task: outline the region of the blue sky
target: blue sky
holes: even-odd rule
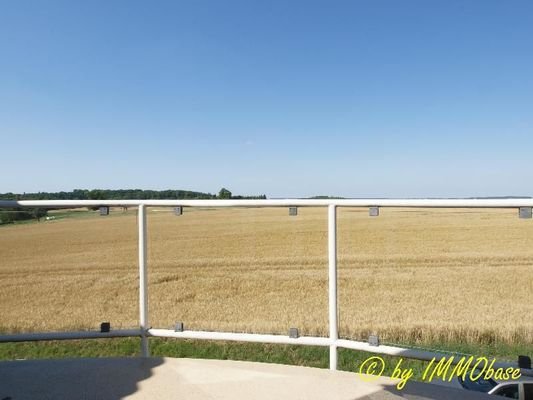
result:
[[[533,170],[533,1],[389,1],[170,1],[166,2],[96,1],[92,2],[28,1],[0,2],[0,192],[52,191],[79,188],[107,188],[184,189],[215,192],[224,186],[239,194],[265,193],[270,197],[290,197],[326,194],[356,197],[448,197],[500,195],[532,195]]]

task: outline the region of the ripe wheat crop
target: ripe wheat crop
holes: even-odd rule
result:
[[[339,319],[341,336],[363,339],[370,333],[377,333],[387,343],[426,343],[447,341],[533,343],[533,221],[519,219],[515,210],[382,209],[379,217],[368,217],[368,210],[359,208],[340,208],[338,213]],[[287,333],[290,327],[298,327],[303,335],[328,335],[327,209],[323,208],[299,208],[297,217],[290,217],[286,208],[250,209],[185,209],[183,216],[175,217],[169,209],[148,209],[150,324],[154,327],[172,327],[176,321],[183,321],[187,329],[246,332]],[[131,209],[126,213],[115,212],[107,218],[88,213],[86,218],[74,218],[0,228],[0,329],[5,332],[80,329],[96,328],[101,321],[110,321],[114,328],[138,326],[138,281],[136,211]]]

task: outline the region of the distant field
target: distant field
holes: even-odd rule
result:
[[[343,337],[366,338],[370,332],[378,333],[385,342],[419,344],[451,342],[533,344],[533,220],[519,220],[516,210],[420,210],[382,209],[380,218],[369,218],[367,209],[341,208],[339,212],[339,282],[340,332]],[[289,327],[298,327],[303,334],[327,335],[327,212],[325,208],[300,208],[297,217],[289,217],[286,208],[266,209],[186,209],[183,216],[176,217],[167,209],[149,211],[149,258],[150,322],[153,327],[171,327],[177,321],[183,321],[188,329],[286,333]],[[85,218],[72,218],[68,212],[55,221],[0,227],[0,330],[9,332],[96,328],[102,320],[111,321],[113,327],[132,327],[138,324],[138,292],[136,210],[131,209],[126,213],[116,212],[109,217],[100,217],[95,213],[74,214]]]

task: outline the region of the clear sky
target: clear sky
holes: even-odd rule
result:
[[[449,197],[502,195],[533,195],[533,2],[492,0],[356,1],[93,1],[0,1],[0,193],[102,188],[183,189],[216,192],[223,186],[238,194],[266,194],[270,197],[289,197],[331,194],[352,197]]]

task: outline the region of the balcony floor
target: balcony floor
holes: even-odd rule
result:
[[[259,363],[231,361],[165,358],[102,358],[94,359],[42,360],[0,362],[0,400],[47,399],[178,399],[200,400],[209,399],[325,399],[329,400],[384,399],[492,399],[492,396],[409,381],[401,392],[396,389],[393,381],[387,378],[380,378],[372,383],[363,381],[359,376],[353,373],[311,368]]]

